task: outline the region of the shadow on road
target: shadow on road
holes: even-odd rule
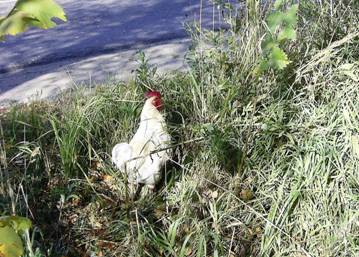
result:
[[[57,81],[46,80],[46,74],[50,73],[59,68],[63,70],[82,59],[92,57],[122,52],[128,50],[142,48],[152,44],[158,44],[175,39],[182,39],[187,37],[186,32],[183,26],[184,22],[190,22],[199,19],[200,11],[202,15],[202,26],[209,28],[213,26],[218,27],[220,14],[216,10],[213,14],[212,6],[206,1],[205,6],[200,7],[200,0],[175,0],[121,1],[115,0],[89,1],[58,0],[63,7],[68,17],[68,22],[46,31],[34,29],[15,37],[8,37],[6,41],[0,43],[1,58],[0,63],[0,95],[37,77],[43,76],[42,83],[53,84]],[[117,71],[121,71],[121,64],[127,64],[122,60],[116,60],[113,64],[119,66]],[[97,69],[95,60],[91,68]],[[7,4],[0,3],[0,11],[3,7]],[[30,72],[26,70],[32,68]]]

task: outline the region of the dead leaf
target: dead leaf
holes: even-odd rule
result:
[[[103,167],[102,163],[98,160],[92,160],[91,163],[91,169],[95,170],[99,170],[103,168]]]
[[[252,191],[248,189],[243,189],[242,191],[241,189],[240,195],[240,199],[242,199],[244,201],[249,201],[253,199],[254,197],[254,195]]]
[[[217,189],[216,191],[212,191],[211,196],[213,199],[219,198],[218,197],[219,193],[218,193]]]
[[[109,182],[113,180],[113,177],[110,175],[106,174],[102,176],[102,180],[106,182]]]

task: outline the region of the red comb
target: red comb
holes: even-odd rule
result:
[[[145,93],[145,97],[148,98],[156,96],[156,97],[161,98],[161,95],[159,91],[149,91]]]
[[[149,99],[147,98],[155,97],[154,101],[152,103],[158,110],[162,110],[163,104],[162,105],[161,95],[159,91],[150,91],[145,93],[145,98]]]

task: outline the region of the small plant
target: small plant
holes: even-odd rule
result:
[[[286,4],[286,0],[277,0],[274,5],[275,9],[267,18],[266,22],[267,28],[267,33],[262,43],[263,56],[262,60],[257,68],[257,72],[262,72],[267,70],[271,68],[275,70],[281,70],[285,68],[290,62],[287,55],[282,48],[283,44],[284,43],[289,40],[295,40],[296,38],[297,13],[298,9],[298,4],[291,5],[287,10],[280,11],[285,8]]]
[[[136,79],[135,79],[137,84],[144,88],[145,92],[149,89],[150,89],[155,86],[153,82],[154,79],[156,75],[157,69],[156,67],[152,67],[149,63],[149,61],[146,57],[145,53],[142,51],[138,51],[137,55],[138,57],[138,67],[136,70]]]

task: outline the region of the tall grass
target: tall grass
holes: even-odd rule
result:
[[[30,216],[43,236],[35,232],[32,243],[38,254],[57,256],[64,255],[133,256],[356,256],[359,251],[358,202],[359,116],[359,87],[358,2],[341,1],[300,2],[296,41],[283,46],[292,63],[282,71],[269,71],[259,76],[254,71],[262,54],[260,42],[266,32],[264,21],[272,3],[262,6],[248,0],[238,11],[222,9],[230,29],[217,31],[192,30],[193,45],[187,56],[190,69],[187,73],[156,74],[143,57],[135,80],[128,83],[99,85],[92,94],[72,93],[63,95],[55,102],[46,105],[38,103],[14,108],[2,117],[1,168],[5,175],[1,184],[3,214],[15,213]],[[126,194],[127,180],[115,170],[109,159],[109,154],[116,143],[129,140],[136,130],[143,100],[143,92],[146,87],[156,88],[163,94],[168,125],[174,140],[174,156],[164,172],[163,180],[155,194],[144,194],[136,201],[129,200]]]

